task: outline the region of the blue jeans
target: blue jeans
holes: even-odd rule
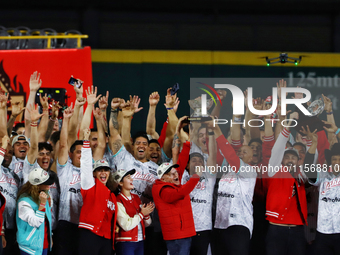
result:
[[[173,240],[166,241],[167,247],[170,254],[171,255],[188,255],[190,254],[191,242],[191,236],[190,238],[186,238]]]
[[[144,241],[141,241],[137,242],[117,242],[116,247],[116,251],[117,255],[143,255],[144,253]]]

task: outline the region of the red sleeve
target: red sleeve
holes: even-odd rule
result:
[[[330,144],[327,138],[327,136],[324,130],[317,132],[318,138],[317,151],[318,149],[318,160],[319,164],[324,164],[325,160],[325,155],[324,153],[325,149],[329,149]]]
[[[236,154],[237,152],[242,146],[241,140],[231,140],[231,145],[235,152]]]
[[[181,199],[190,194],[190,193],[195,187],[200,179],[200,177],[196,174],[194,174],[189,180],[187,183],[178,188],[177,189],[170,186],[164,186],[160,191],[160,196],[162,200],[168,203],[173,203]]]
[[[161,132],[160,136],[158,140],[159,143],[161,148],[163,147],[166,136],[166,131],[168,123],[168,119],[166,122],[164,122]]]
[[[181,152],[180,152],[177,163],[179,166],[177,169],[177,171],[179,175],[179,180],[181,180],[184,172],[189,160],[190,146],[190,142],[188,141],[183,144],[183,147]]]
[[[216,140],[222,154],[231,167],[235,166],[236,167],[236,171],[238,171],[240,166],[240,160],[237,155],[233,148],[229,143],[228,140],[223,136],[225,135],[220,135]]]
[[[268,166],[269,160],[271,156],[271,151],[275,143],[274,135],[272,136],[268,136],[270,137],[264,136],[264,141],[262,145],[262,165]]]

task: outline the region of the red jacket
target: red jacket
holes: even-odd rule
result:
[[[196,187],[199,180],[199,176],[195,174],[185,185],[177,185],[170,183],[164,182],[160,180],[156,180],[152,188],[152,192],[154,200],[158,213],[161,225],[164,240],[171,240],[187,238],[196,235],[189,193]]]
[[[117,202],[122,204],[124,207],[126,212],[130,217],[134,217],[137,213],[139,215],[143,233],[143,240],[145,240],[145,227],[144,220],[142,219],[146,219],[150,217],[151,216],[144,217],[144,216],[141,212],[141,201],[138,195],[132,194],[131,195],[132,199],[130,201],[124,194],[120,193],[117,197]],[[119,231],[120,232],[116,233],[116,238],[115,236],[116,241],[128,241],[137,242],[138,240],[138,225],[129,231],[124,231],[124,229],[120,227]]]
[[[282,224],[293,224],[293,223],[285,221],[285,216],[288,210],[292,200],[292,196],[294,184],[295,183],[297,191],[297,197],[299,204],[300,213],[302,213],[304,223],[307,224],[307,203],[306,199],[305,186],[303,182],[299,183],[289,172],[281,172],[276,174],[280,176],[273,177],[269,180],[269,184],[266,203],[266,212],[267,220],[271,222],[272,221],[276,223],[280,222]],[[300,215],[296,215],[296,218],[301,217]]]

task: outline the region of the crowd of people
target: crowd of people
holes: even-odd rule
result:
[[[130,96],[128,100],[117,98],[109,99],[109,91],[105,96],[97,95],[97,87],[90,86],[84,91],[83,86],[74,86],[76,100],[63,110],[62,118],[58,119],[60,104],[41,94],[39,107],[35,101],[37,92],[42,85],[39,72],[34,72],[29,79],[30,94],[26,103],[11,101],[11,116],[7,118],[7,105],[10,95],[2,91],[0,95],[0,160],[1,164],[0,183],[0,222],[2,226],[2,238],[0,254],[64,254],[171,255],[217,255],[224,254],[237,255],[260,254],[340,254],[340,146],[338,142],[340,131],[335,122],[331,100],[323,95],[324,108],[327,115],[323,129],[312,130],[307,124],[295,133],[290,126],[293,120],[299,121],[299,112],[293,111],[289,117],[280,115],[280,97],[275,115],[259,116],[252,115],[245,101],[246,116],[233,116],[233,121],[238,124],[231,125],[229,131],[215,123],[221,111],[232,111],[233,103],[215,104],[209,121],[190,121],[187,116],[177,116],[180,99],[167,88],[165,96],[165,108],[158,106],[160,99],[158,92],[152,92],[148,98],[149,106],[146,127],[138,126],[139,132],[131,135],[131,127],[134,115],[141,111],[139,96]],[[270,109],[274,98],[253,98],[253,106],[258,110]],[[156,109],[168,112],[160,134],[156,132]],[[264,128],[247,125],[249,119],[264,120]],[[24,114],[24,123],[14,123],[19,114]],[[226,97],[227,91],[217,90],[222,102]],[[277,85],[278,90],[287,85],[281,80]],[[290,119],[287,126],[280,125],[283,119]],[[93,116],[96,128],[90,129]],[[302,98],[303,94],[295,93],[294,98]]]

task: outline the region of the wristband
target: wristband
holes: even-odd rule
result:
[[[113,110],[111,108],[111,112],[117,113],[119,110],[119,108],[117,108]]]
[[[31,127],[37,127],[38,126],[37,122],[31,122]]]
[[[174,107],[170,108],[165,108],[168,110],[172,110],[173,108]]]
[[[45,207],[46,204],[44,204],[40,203],[41,208],[42,207]]]
[[[335,132],[335,136],[336,134],[337,136],[340,131],[340,128],[338,128],[339,129]]]
[[[208,132],[208,135],[214,135],[214,134],[213,130],[212,132]]]
[[[329,112],[326,112],[327,115],[332,115],[333,113],[333,111]]]

